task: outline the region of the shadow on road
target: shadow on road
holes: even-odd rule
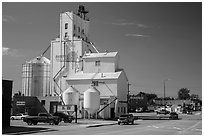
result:
[[[3,128],[2,130],[2,134],[18,135],[27,134],[37,133],[42,132],[47,132],[56,131],[58,130],[55,130],[48,128],[31,127],[27,127],[13,126],[9,126],[11,127]]]
[[[139,118],[137,119],[146,120],[179,120],[182,118],[174,119],[169,119],[168,117],[164,117],[152,116],[140,116],[136,118]]]
[[[121,123],[120,125],[128,126],[135,125],[141,125],[137,123],[131,124],[127,124]]]

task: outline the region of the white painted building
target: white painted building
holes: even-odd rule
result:
[[[84,62],[84,71],[73,74],[66,78],[67,84],[68,85],[70,85],[76,89],[81,93],[80,104],[83,104],[83,92],[85,91],[92,85],[100,92],[100,96],[101,100],[100,107],[99,111],[105,106],[109,103],[112,102],[109,106],[102,111],[101,110],[100,116],[103,118],[111,118],[116,117],[119,115],[127,112],[127,103],[128,85],[128,80],[124,71],[124,70],[118,68],[118,53],[116,52],[111,52],[109,53],[93,53],[85,54],[83,58]],[[113,103],[112,100],[116,100]]]
[[[64,91],[65,91],[71,86],[75,89],[80,92],[79,103],[79,115],[82,117],[86,116],[83,106],[84,102],[84,92],[92,86],[94,86],[100,93],[100,102],[99,117],[104,118],[113,118],[127,112],[127,104],[128,84],[128,80],[124,71],[124,70],[119,68],[118,56],[118,52],[111,52],[99,53],[89,39],[89,21],[86,16],[86,12],[83,6],[77,14],[70,12],[65,12],[60,14],[60,37],[51,41],[51,82],[50,93],[52,96],[55,95],[62,96]]]
[[[85,52],[94,52],[98,51],[94,47],[89,40],[89,22],[90,22],[84,14],[80,13],[80,15],[78,15],[72,12],[65,12],[60,14],[60,33],[59,38],[57,38],[51,41],[51,69],[52,67],[51,74],[51,94],[62,94],[62,90],[63,91],[68,87],[64,87],[64,83],[63,76],[67,76],[73,74],[77,72],[82,71],[83,67],[82,66],[82,58]]]

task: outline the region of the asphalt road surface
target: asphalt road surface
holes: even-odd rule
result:
[[[55,126],[42,123],[35,126],[27,126],[27,124],[19,120],[13,121],[11,121],[11,125],[15,126],[22,126],[32,128],[41,128],[41,130],[31,131],[19,133],[22,134],[45,135],[202,135],[202,115],[198,115],[196,114],[194,115],[183,115],[179,117],[182,119],[176,120],[157,120],[159,119],[153,120],[135,120],[134,125],[113,125],[94,127],[87,128],[86,125],[74,124],[68,124],[60,123],[58,126],[54,125]]]

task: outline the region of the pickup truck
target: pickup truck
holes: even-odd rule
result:
[[[29,125],[33,125],[31,124],[36,125],[37,125],[38,122],[49,123],[51,125],[58,125],[60,121],[60,118],[57,116],[52,116],[51,114],[47,113],[39,113],[38,116],[28,116],[23,119],[23,121],[27,123]]]
[[[52,115],[54,116],[58,116],[60,119],[60,121],[64,121],[64,123],[71,123],[72,121],[73,119],[74,121],[74,117],[63,112],[56,112]]]
[[[131,123],[134,124],[134,120],[135,120],[134,116],[131,114],[125,114],[121,115],[118,119],[118,125],[120,125],[122,123],[127,124]]]

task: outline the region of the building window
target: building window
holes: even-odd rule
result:
[[[94,86],[98,86],[98,81],[92,81],[92,85]]]
[[[65,29],[68,29],[68,23],[65,23]]]
[[[95,66],[100,66],[100,61],[95,61]]]
[[[65,38],[67,38],[68,34],[69,33],[65,32]]]
[[[45,106],[43,105],[45,105],[45,100],[41,100],[41,105]]]
[[[76,25],[74,23],[74,32],[76,29]]]
[[[126,113],[126,108],[124,106],[124,113]]]
[[[80,32],[80,27],[78,27],[78,32]]]
[[[84,29],[82,29],[82,34],[84,34]]]

